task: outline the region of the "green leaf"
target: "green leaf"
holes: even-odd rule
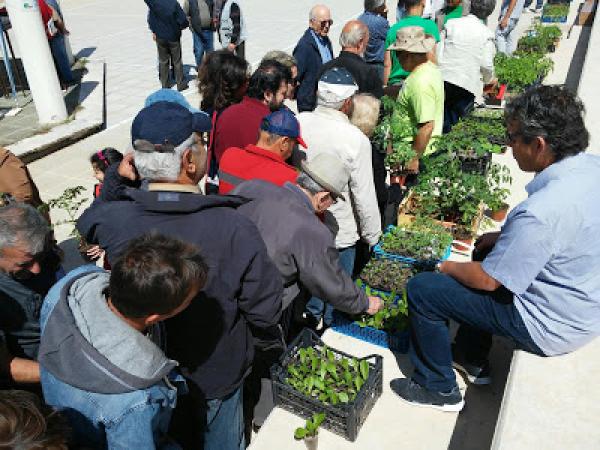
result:
[[[358,376],[354,379],[354,383],[356,387],[357,392],[359,392],[364,383],[363,379],[359,376]]]
[[[322,412],[313,415],[313,423],[315,424],[316,428],[319,428],[324,421],[326,417],[326,414]]]
[[[349,398],[348,394],[344,392],[340,392],[338,395],[340,402],[344,403],[348,403],[349,402]]]
[[[360,372],[363,379],[366,380],[368,379],[369,371],[369,366],[368,361],[364,360],[363,359],[360,363]]]
[[[296,440],[300,440],[306,437],[307,434],[305,428],[302,428],[300,427],[296,429],[294,433],[294,437]]]

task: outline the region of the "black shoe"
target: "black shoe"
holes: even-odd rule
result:
[[[391,380],[390,385],[391,389],[403,400],[417,406],[425,406],[447,412],[460,412],[464,406],[464,401],[457,385],[450,392],[446,393],[429,391],[418,384],[411,379],[401,378]]]
[[[457,350],[456,346],[452,345],[453,367],[455,368],[465,376],[469,382],[475,385],[487,385],[491,384],[491,379],[489,362],[487,360],[477,363],[467,362],[461,351]]]

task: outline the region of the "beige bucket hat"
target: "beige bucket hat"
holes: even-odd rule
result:
[[[325,153],[319,153],[309,161],[304,160],[301,164],[302,171],[331,194],[334,199],[340,198],[345,201],[346,199],[342,193],[348,185],[350,176],[350,172],[343,162],[338,158],[332,155]]]
[[[404,27],[398,30],[396,34],[396,41],[388,47],[388,50],[404,51],[412,53],[428,53],[434,49],[436,42],[434,38],[425,34],[424,29],[418,26],[414,26],[412,27]]]

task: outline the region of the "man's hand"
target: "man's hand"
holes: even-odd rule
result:
[[[366,312],[370,315],[374,315],[375,314],[382,309],[384,305],[382,299],[378,297],[372,296],[368,296],[369,302],[369,307]]]
[[[484,234],[477,239],[474,244],[474,249],[478,252],[482,252],[492,248],[494,246],[500,235],[500,232],[493,232]]]
[[[104,253],[104,250],[97,245],[93,245],[88,248],[86,252],[87,256],[92,260],[96,260],[100,258]]]
[[[414,174],[418,174],[419,172],[419,158],[417,157],[415,158],[414,158],[406,165],[406,169],[408,173]]]
[[[500,29],[503,30],[507,28],[509,22],[510,16],[508,15],[506,15],[501,21],[499,25]]]
[[[129,153],[125,155],[118,168],[118,174],[122,177],[128,179],[132,181],[136,181],[138,179],[138,175],[135,167],[134,160],[134,153]]]

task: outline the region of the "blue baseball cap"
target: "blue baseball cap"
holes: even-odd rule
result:
[[[147,107],[155,103],[163,101],[176,103],[181,105],[188,109],[191,113],[197,113],[201,112],[199,109],[192,107],[184,96],[178,91],[171,89],[163,88],[156,91],[151,94],[146,98],[144,106]]]
[[[301,136],[300,125],[293,112],[284,106],[283,108],[271,113],[262,120],[260,129],[280,136],[285,136],[293,138],[303,147],[308,148]]]
[[[194,132],[206,132],[211,130],[212,124],[210,116],[203,112],[193,113],[180,104],[166,101],[159,101],[144,108],[138,113],[133,122],[131,129],[131,139],[133,144],[136,140],[144,140],[156,145],[169,143],[176,147],[189,139]]]

